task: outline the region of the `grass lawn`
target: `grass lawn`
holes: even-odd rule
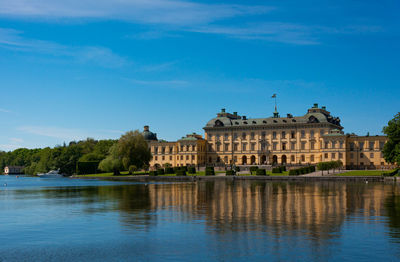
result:
[[[93,174],[79,175],[76,177],[109,177],[113,176],[113,173],[111,172],[109,173],[103,173]],[[196,172],[196,174],[188,174],[186,171],[187,176],[205,176],[205,171],[198,171],[200,172]],[[120,176],[129,176],[128,171],[123,171],[119,173],[122,175]],[[144,175],[145,173],[141,171],[137,171],[139,172],[134,172],[134,175]],[[166,176],[164,177],[171,176],[176,176],[176,174],[167,174],[163,175],[158,175],[161,176]],[[225,173],[225,171],[215,171],[216,174],[223,173]],[[147,172],[146,174],[148,174]]]
[[[281,173],[273,173],[270,171],[265,172],[267,173],[267,176],[288,176],[288,173],[290,172],[286,171],[285,171]],[[247,173],[245,174],[240,174],[240,176],[251,176],[255,175],[255,171],[254,174]]]
[[[387,173],[395,171],[393,170],[388,171],[376,170],[353,170],[341,174],[337,174],[337,176],[381,176],[382,174],[383,173]]]

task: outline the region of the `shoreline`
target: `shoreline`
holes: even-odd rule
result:
[[[393,182],[400,181],[397,177],[369,176],[125,176],[117,177],[119,176],[111,177],[94,177],[96,176],[88,177],[75,177],[73,176],[69,178],[76,179],[95,179],[100,180],[123,181],[151,182],[186,182],[209,181],[231,181],[238,180],[282,182],[286,181],[295,182],[299,181],[303,182],[312,181],[344,181],[383,182]]]

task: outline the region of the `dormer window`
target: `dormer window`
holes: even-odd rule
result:
[[[242,122],[245,124],[248,124],[248,122],[246,121]]]
[[[277,120],[273,120],[274,123],[277,123]]]
[[[287,123],[287,121],[285,120],[282,121],[285,123]]]
[[[267,121],[263,120],[263,123],[266,124],[267,124]]]
[[[256,121],[252,121],[253,124],[256,124]]]

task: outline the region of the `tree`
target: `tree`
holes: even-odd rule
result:
[[[395,115],[393,119],[388,122],[388,125],[383,128],[383,133],[387,135],[388,139],[387,143],[385,144],[382,152],[383,152],[384,159],[389,163],[395,163],[400,166],[400,113],[399,113]]]
[[[117,143],[110,148],[110,152],[109,156],[100,163],[99,167],[101,170],[108,171],[120,170],[123,168],[128,171],[129,166],[133,165],[140,169],[147,165],[151,159],[151,153],[148,147],[148,145],[141,133],[137,130],[135,131],[130,131],[121,136]]]

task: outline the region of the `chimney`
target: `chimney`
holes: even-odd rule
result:
[[[293,118],[293,115],[288,113],[287,116],[287,118]]]
[[[326,110],[326,106],[324,106],[320,107],[324,110]]]
[[[223,107],[221,110],[222,113],[225,113],[226,111],[225,107],[224,109]]]
[[[144,126],[144,131],[149,131],[149,126],[147,125]]]
[[[313,109],[314,108],[318,108],[318,103],[314,103]]]
[[[243,120],[247,120],[246,116],[243,116]]]

